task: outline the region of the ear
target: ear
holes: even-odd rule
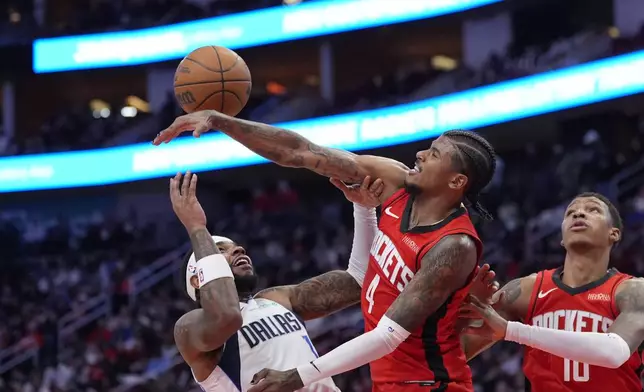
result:
[[[609,235],[609,239],[612,244],[614,244],[620,241],[621,239],[621,231],[617,228],[611,228]]]
[[[196,275],[195,275],[190,278],[190,280],[191,286],[196,289],[199,289],[199,284],[198,279]]]
[[[456,190],[460,189],[464,189],[467,185],[468,183],[468,179],[466,175],[458,173],[451,180],[449,184],[450,188]]]

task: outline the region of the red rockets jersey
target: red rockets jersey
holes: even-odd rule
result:
[[[482,244],[464,207],[460,208],[441,222],[428,226],[421,226],[408,230],[414,197],[404,190],[399,190],[383,204],[377,233],[370,252],[370,257],[362,292],[361,303],[366,332],[374,329],[381,318],[418,271],[422,257],[443,237],[455,234],[468,234],[476,242],[479,257],[482,253]],[[431,316],[427,319],[423,327],[411,332],[411,336],[392,353],[370,364],[374,390],[416,391],[422,385],[448,385],[450,389],[440,389],[447,391],[471,391],[471,373],[460,345],[460,339],[454,328],[458,315],[458,309],[468,292],[468,286],[457,291]],[[383,383],[406,383],[406,387],[385,388]],[[473,270],[468,282],[473,278]],[[462,384],[460,389],[456,384]]]
[[[566,286],[561,279],[562,268],[539,272],[532,291],[528,314],[525,319],[526,324],[569,331],[606,333],[619,313],[614,299],[617,285],[632,277],[611,268],[604,277],[596,281],[577,288]],[[638,352],[633,353],[630,359],[619,368],[613,369],[590,365],[566,359],[529,347],[525,347],[524,362],[524,372],[530,386],[525,388],[534,392],[601,392],[605,391],[634,392],[642,392],[640,377],[642,359]]]

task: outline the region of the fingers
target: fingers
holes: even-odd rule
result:
[[[475,279],[483,282],[486,276],[490,270],[490,265],[486,263],[481,266],[478,269],[476,273]]]
[[[153,145],[159,145],[164,142],[166,143],[170,141],[176,137],[180,133],[181,125],[183,122],[179,116],[168,128],[163,130],[157,135],[153,141]]]
[[[505,297],[507,293],[505,291],[501,291],[497,297],[495,302],[492,304],[494,305],[503,303]]]
[[[264,379],[269,373],[270,369],[265,368],[261,370],[252,377],[251,384],[253,385],[257,384],[260,380]]]
[[[179,189],[179,185],[181,181],[181,173],[177,173],[174,177],[170,179],[170,196],[172,203],[174,203],[179,200],[180,194]]]
[[[458,315],[459,319],[481,319],[481,316],[479,312],[472,307],[467,305],[463,305],[459,310],[459,311]]]
[[[374,196],[379,197],[381,196],[384,190],[384,182],[382,179],[378,178],[370,185],[368,190],[374,195]]]
[[[255,385],[248,389],[248,392],[261,392],[265,391],[268,387],[268,385],[269,384],[260,382],[258,385]],[[252,382],[251,385],[253,385]]]
[[[196,138],[198,138],[204,133],[208,132],[210,130],[209,129],[208,125],[204,123],[200,123],[195,129],[193,132],[193,136]]]
[[[153,143],[155,145],[159,145],[162,143],[168,143],[179,135],[183,132],[191,129],[195,129],[195,132],[199,131],[199,135],[207,131],[207,125],[199,123],[199,126],[195,122],[195,117],[188,117],[191,115],[185,115],[177,118],[175,120],[169,127],[163,130],[154,138]]]
[[[196,193],[197,181],[198,179],[196,174],[193,174],[190,180],[190,182],[187,195],[190,198],[196,198]]]
[[[348,190],[349,192],[349,188],[341,181],[335,178],[330,178],[330,182],[337,188],[341,190],[345,195]]]
[[[468,335],[485,336],[489,336],[490,334],[488,330],[484,328],[474,326],[470,326],[465,328],[464,328],[461,333],[464,334]]]
[[[192,175],[190,171],[187,171],[181,183],[181,196],[185,197],[186,196],[188,195],[188,192],[191,180]]]
[[[370,183],[371,183],[371,178],[370,176],[366,176],[360,186],[360,191],[363,192],[368,192]]]

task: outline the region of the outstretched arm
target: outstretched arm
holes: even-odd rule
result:
[[[212,356],[207,354],[221,347],[229,337],[241,327],[242,321],[239,305],[239,301],[231,270],[226,259],[219,251],[206,227],[206,218],[203,210],[196,197],[197,176],[187,173],[182,183],[181,175],[177,174],[170,182],[170,195],[174,211],[188,232],[196,261],[194,267],[195,278],[199,283],[199,292],[201,308],[190,311],[181,317],[175,324],[174,337],[177,347],[184,359],[193,369],[198,380],[204,380],[213,369]]]
[[[310,279],[296,285],[283,286],[266,289],[255,296],[273,300],[292,310],[302,318],[308,320],[323,317],[359,302],[361,290],[369,259],[369,251],[377,230],[377,222],[375,209],[354,204],[354,239],[347,271],[332,271]],[[366,178],[360,190],[360,194],[368,193],[369,178]],[[345,193],[349,191],[342,188],[347,198],[352,197]],[[375,189],[379,189],[378,182],[374,182]]]
[[[257,385],[249,391],[253,392],[268,391],[296,390],[319,380],[348,371],[378,359],[392,352],[409,336],[410,332],[418,328],[445,303],[452,293],[465,285],[469,275],[476,265],[477,259],[476,247],[470,237],[463,235],[452,235],[444,238],[422,258],[421,267],[417,273],[381,319],[376,328],[344,344],[310,363],[285,372],[276,372],[266,369],[257,374],[253,380]]]
[[[405,176],[409,169],[401,163],[391,159],[373,156],[360,156],[350,152],[321,146],[314,143],[295,132],[265,124],[239,119],[214,111],[202,111],[179,117],[168,129],[161,132],[153,143],[159,144],[170,140],[182,132],[193,129],[196,136],[210,129],[217,129],[239,142],[257,154],[282,166],[300,168],[306,168],[324,176],[333,177],[350,184],[360,183],[368,175],[382,179],[385,183],[385,191],[381,200],[383,201],[404,185]]]
[[[518,322],[506,321],[488,306],[476,305],[486,322],[498,335],[503,336],[508,340],[532,347],[574,361],[610,368],[617,368],[624,364],[637,349],[644,339],[644,279],[632,279],[624,282],[618,288],[615,300],[620,313],[609,329],[604,332],[581,332],[560,330],[537,326],[526,325]]]

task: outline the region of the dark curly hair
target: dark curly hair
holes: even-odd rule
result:
[[[479,200],[481,191],[487,186],[492,179],[496,168],[496,154],[494,149],[488,141],[478,134],[474,132],[463,130],[452,130],[444,133],[443,136],[448,137],[454,144],[459,154],[455,154],[453,158],[455,167],[468,177],[469,182],[465,194],[465,198],[472,206],[477,213],[487,220],[491,220],[492,216],[481,204]]]

